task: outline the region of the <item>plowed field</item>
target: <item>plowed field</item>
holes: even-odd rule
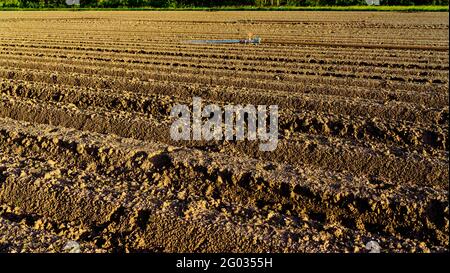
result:
[[[376,241],[384,252],[440,252],[449,250],[449,145],[448,136],[449,102],[449,13],[331,12],[137,12],[0,12],[0,252],[61,252],[68,241],[78,241],[82,252],[367,252],[366,243]],[[256,141],[175,141],[170,137],[171,109],[176,104],[191,105],[194,95],[216,105],[279,105],[279,142],[275,152],[261,152]],[[261,45],[222,45],[188,44],[187,39],[243,39],[250,32],[262,37]]]

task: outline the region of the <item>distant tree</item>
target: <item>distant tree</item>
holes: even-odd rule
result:
[[[335,5],[339,6],[358,5],[366,5],[365,0],[223,0],[219,1],[203,0],[80,0],[81,7],[98,7],[113,8],[122,6],[125,7],[156,7],[160,8],[165,7],[169,8],[184,7],[203,7],[226,6],[257,6],[257,7],[286,5],[289,6],[328,6]],[[9,7],[34,8],[45,7],[49,8],[56,7],[67,7],[66,0],[0,0],[0,7]],[[380,0],[380,5],[448,5],[450,0]]]

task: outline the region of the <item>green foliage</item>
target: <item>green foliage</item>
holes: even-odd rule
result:
[[[207,8],[220,7],[257,7],[261,8],[272,7],[303,7],[360,6],[366,6],[365,0],[223,0],[219,1],[203,0],[80,0],[80,8],[114,8],[125,7],[132,8],[146,7],[155,8],[188,8],[203,7]],[[69,7],[64,0],[0,0],[0,8],[60,8]],[[413,5],[418,6],[424,5],[433,6],[433,5],[448,6],[450,0],[381,0],[382,6],[394,6],[398,5],[405,6],[409,6]]]
[[[19,5],[19,1],[17,0],[0,0],[0,7],[18,7]]]
[[[380,4],[385,5],[431,5],[440,5],[444,6],[445,5],[449,5],[449,0],[380,0]]]

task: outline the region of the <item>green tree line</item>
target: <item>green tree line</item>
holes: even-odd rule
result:
[[[366,4],[365,0],[223,0],[219,1],[205,0],[80,0],[80,7],[103,8],[130,7],[176,8],[191,7],[215,7],[238,6],[272,7],[277,6],[339,6],[362,5]],[[65,0],[0,0],[0,7],[36,8],[53,8],[68,7]],[[448,5],[450,0],[381,0],[381,5]]]

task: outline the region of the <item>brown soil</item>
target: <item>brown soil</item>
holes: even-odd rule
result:
[[[440,252],[449,250],[449,213],[448,194],[449,144],[448,140],[449,96],[448,13],[240,12],[0,12],[0,252],[63,252],[68,241],[76,241],[84,252],[367,252],[365,245],[370,241],[378,241],[383,252]],[[171,107],[177,103],[192,104],[192,96],[200,96],[205,103],[278,105],[280,112],[278,149],[274,152],[259,152],[257,142],[242,141],[214,142],[175,142],[169,136]],[[263,37],[261,45],[196,45],[184,43],[189,39],[246,38],[248,31]]]

